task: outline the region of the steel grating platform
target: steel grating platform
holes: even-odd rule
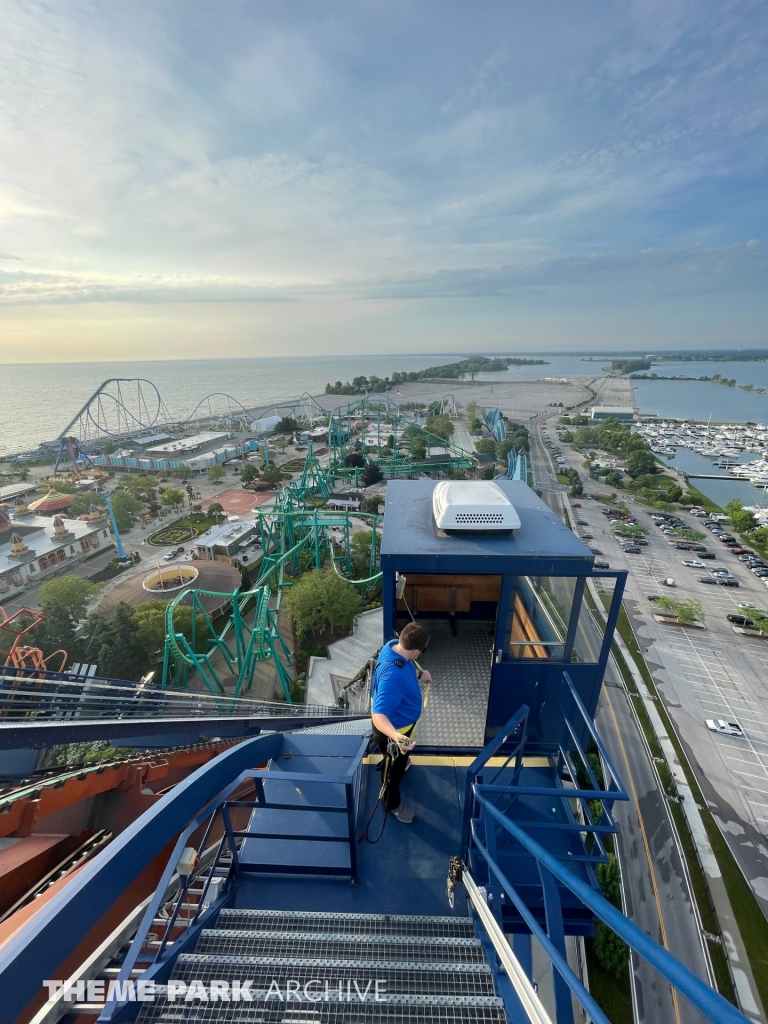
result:
[[[217,917],[216,930],[257,930],[263,932],[274,930],[282,933],[288,931],[333,932],[337,934],[363,934],[367,936],[402,935],[415,937],[462,938],[474,939],[475,933],[470,918],[417,915],[386,915],[238,909],[223,909]]]
[[[332,1000],[316,1002],[294,1000],[283,1002],[275,997],[269,1000],[230,1003],[169,1003],[162,1000],[143,1004],[136,1024],[236,1024],[302,1024],[312,1022],[319,1024],[466,1024],[507,1024],[502,1000],[494,997],[474,997],[463,1000],[461,996],[442,1001],[440,997],[392,996],[380,1002],[355,1000],[351,1002]]]
[[[418,726],[418,745],[483,748],[484,738],[496,626],[493,621],[459,620],[456,624],[457,635],[452,637],[449,622],[440,620],[422,622],[430,630],[431,638],[427,652],[419,661],[432,675],[434,680],[428,706]]]
[[[427,939],[401,935],[385,938],[380,935],[321,932],[314,933],[301,931],[277,933],[273,931],[247,931],[202,929],[196,948],[197,952],[240,955],[335,959],[358,959],[362,944],[369,958],[386,960],[443,962],[450,960],[460,963],[478,963],[483,961],[482,949],[479,939],[434,937]]]
[[[487,964],[393,962],[381,960],[340,960],[267,957],[243,957],[201,954],[182,954],[177,962],[173,978],[189,982],[199,978],[211,980],[250,981],[254,990],[268,990],[273,981],[285,992],[289,980],[298,982],[301,987],[320,978],[333,990],[351,978],[380,980],[386,993],[403,995],[476,996],[495,996],[492,973]]]

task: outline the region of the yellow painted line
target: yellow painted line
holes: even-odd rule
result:
[[[616,715],[607,688],[602,689],[605,694],[614,723],[618,740],[621,748],[627,771],[625,776],[628,780],[637,812],[638,820],[648,863],[651,883],[657,908],[663,948],[669,949],[668,944],[660,897],[656,881],[648,838],[644,824],[637,793],[635,787],[625,746],[620,731]],[[670,984],[671,993],[677,1024],[681,1024],[681,1020],[676,988]]]
[[[411,754],[411,762],[416,765],[431,766],[469,767],[476,758],[467,755],[457,756],[425,755]],[[525,767],[550,767],[550,759],[543,757],[524,757],[523,763]],[[366,756],[363,760],[363,764],[378,764],[384,757],[378,753]],[[486,767],[502,767],[507,759],[503,757],[492,757],[487,763]]]

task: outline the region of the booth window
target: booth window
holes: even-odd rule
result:
[[[599,658],[600,638],[596,635],[589,611],[584,601],[585,578],[560,576],[520,576],[512,578],[510,591],[502,659],[506,661],[533,660],[548,660],[566,662],[596,663]]]

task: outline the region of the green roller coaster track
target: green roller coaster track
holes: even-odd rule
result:
[[[301,478],[279,492],[274,510],[256,513],[256,522],[263,555],[259,576],[252,587],[232,594],[187,588],[168,604],[166,611],[166,636],[163,666],[163,685],[185,686],[195,674],[212,693],[236,697],[251,689],[258,662],[273,659],[286,701],[290,701],[291,678],[286,666],[291,664],[292,654],[279,632],[278,624],[282,595],[306,569],[321,568],[329,556],[336,572],[363,593],[377,585],[382,575],[377,569],[381,516],[369,513],[331,511],[317,507],[330,493],[327,479],[310,449]],[[370,526],[372,537],[368,575],[360,579],[353,576],[351,541],[353,517]],[[230,598],[230,611],[223,629],[217,630],[201,600],[206,597]],[[175,614],[180,606],[192,607],[192,624],[189,638],[176,627]],[[197,650],[199,625],[204,624],[207,634],[204,651]]]

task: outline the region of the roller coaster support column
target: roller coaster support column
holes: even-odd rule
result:
[[[104,496],[110,519],[112,528],[114,535],[118,554],[121,561],[126,561],[127,557],[123,546],[122,541],[116,522],[113,510],[111,499],[108,493],[104,492]]]

